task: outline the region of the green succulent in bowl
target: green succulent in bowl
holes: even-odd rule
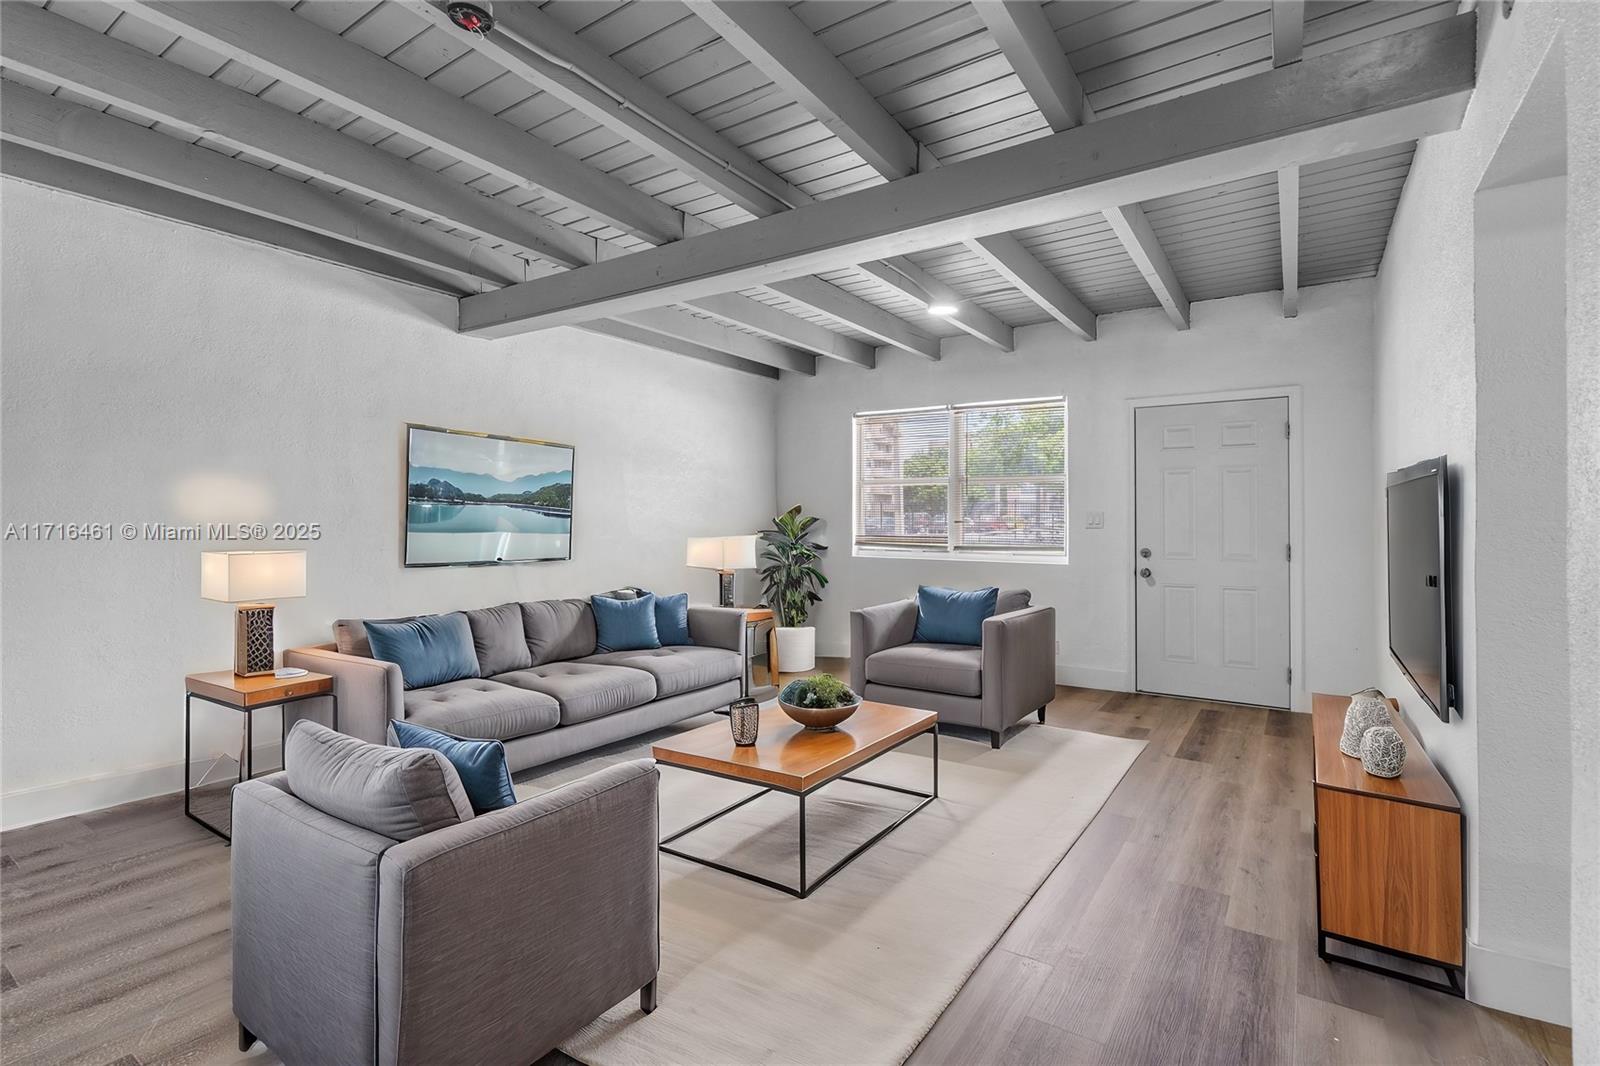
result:
[[[845,684],[831,675],[817,675],[792,681],[786,685],[780,694],[780,700],[798,707],[821,709],[835,708],[860,702],[859,697]]]

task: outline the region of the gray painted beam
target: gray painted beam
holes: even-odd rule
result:
[[[1051,128],[1058,132],[1084,123],[1090,119],[1090,109],[1081,83],[1066,60],[1062,48],[1039,3],[1028,0],[1008,0],[1004,2],[978,2],[973,6]]]
[[[966,243],[1011,284],[1059,321],[1085,340],[1095,340],[1097,335],[1097,316],[1010,233],[970,240]]]
[[[1287,319],[1298,315],[1298,271],[1300,212],[1300,172],[1298,166],[1286,166],[1277,171],[1277,183],[1280,232],[1280,251],[1282,276],[1283,314]]]
[[[461,286],[469,290],[526,280],[526,263],[520,259],[366,205],[321,190],[294,179],[96,111],[13,83],[0,94],[0,139],[109,170],[419,264],[451,272],[474,282]]]
[[[1175,272],[1141,206],[1137,202],[1104,210],[1103,215],[1143,276],[1175,327],[1181,330],[1188,329],[1190,324],[1189,303]]]
[[[347,41],[274,3],[213,0],[117,0],[135,16],[396,131],[509,181],[543,190],[552,197],[654,244],[683,237],[685,221],[679,212],[435,86],[353,42]]]
[[[595,239],[494,198],[299,115],[32,5],[4,3],[0,5],[0,53],[7,68],[62,85],[105,103],[331,182],[528,253],[569,267],[596,261]]]
[[[1273,60],[1274,66],[1282,66],[1301,60],[1303,53],[1305,10],[1305,0],[1271,0]]]
[[[470,291],[455,275],[423,267],[306,230],[62,157],[56,156],[10,141],[0,153],[0,173],[19,180],[238,238],[243,240],[459,297]]]
[[[463,300],[463,330],[502,335],[576,322],[786,279],[1200,188],[1298,163],[1383,147],[1458,127],[1475,81],[1476,33],[1474,16],[1458,16],[1173,99],[888,184],[735,227]]]
[[[903,319],[830,283],[814,277],[800,277],[770,284],[765,287],[794,302],[831,317],[873,337],[885,345],[933,360],[940,359],[940,339],[918,331]]]
[[[940,317],[980,340],[1004,352],[1014,351],[1013,329],[992,314],[970,301],[963,298],[950,287],[905,257],[896,257],[890,261],[863,264],[857,269],[902,294],[927,306],[942,304],[956,308],[955,313]]]
[[[816,356],[758,335],[743,332],[707,318],[699,317],[674,307],[657,307],[617,316],[617,320],[656,333],[672,337],[777,369],[809,375],[815,375]]]
[[[875,365],[875,346],[841,335],[826,327],[799,317],[781,309],[737,294],[721,294],[690,301],[690,305],[700,310],[757,330],[780,342],[865,369],[872,369]]]
[[[583,324],[583,329],[652,349],[693,358],[772,379],[780,378],[779,370],[761,363],[752,362],[711,348],[672,336],[655,332],[621,320],[601,320]]]

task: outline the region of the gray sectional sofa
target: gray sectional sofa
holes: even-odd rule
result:
[[[597,652],[595,618],[588,599],[563,599],[514,603],[464,612],[472,629],[480,676],[407,691],[398,665],[373,658],[362,618],[335,621],[333,643],[286,650],[283,663],[334,676],[342,731],[370,742],[384,744],[389,720],[400,719],[462,737],[502,740],[513,772],[634,736],[726,705],[741,695],[745,655],[745,618],[741,609],[695,606],[688,608],[691,645],[606,653]]]

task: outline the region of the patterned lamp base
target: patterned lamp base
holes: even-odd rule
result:
[[[269,603],[243,603],[236,606],[234,673],[240,676],[256,676],[274,673],[274,605]]]

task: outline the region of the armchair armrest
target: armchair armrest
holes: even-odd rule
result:
[[[746,627],[745,621],[746,613],[743,609],[693,605],[688,608],[688,623],[691,638],[696,645],[722,648],[739,653],[742,661],[745,651]]]
[[[332,675],[339,704],[340,731],[371,743],[386,744],[389,720],[403,718],[403,678],[398,664],[367,657],[341,654],[330,645],[295,648],[284,651],[283,664]]]
[[[857,695],[863,695],[866,682],[865,663],[867,658],[881,650],[910,643],[915,634],[917,618],[917,604],[915,599],[906,599],[851,611],[851,684]]]
[[[655,978],[659,964],[657,771],[651,759],[612,766],[551,792],[396,845],[385,852],[380,868],[378,939],[379,1063],[531,1062],[561,1040]]]
[[[1049,703],[1055,696],[1055,661],[1056,622],[1054,607],[1031,607],[986,618],[982,627],[982,727],[995,731],[1002,731]]]

